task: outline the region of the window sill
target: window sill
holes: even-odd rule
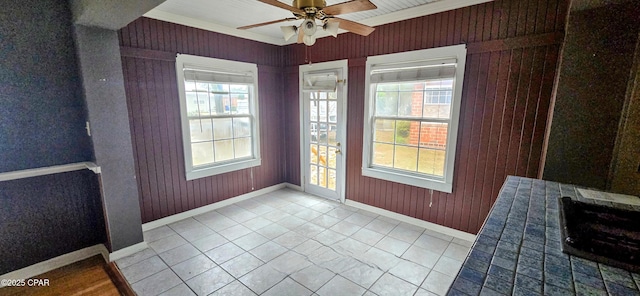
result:
[[[261,165],[261,159],[252,159],[231,163],[220,165],[212,166],[214,167],[197,168],[190,170],[187,169],[186,176],[186,181],[202,178],[216,175],[235,171],[239,170],[253,167]]]
[[[370,177],[403,184],[413,186],[439,191],[447,193],[452,193],[452,183],[439,180],[425,178],[381,169],[373,168],[362,168],[362,176]]]

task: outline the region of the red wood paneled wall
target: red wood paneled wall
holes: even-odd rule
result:
[[[134,156],[143,223],[226,199],[283,182],[285,181],[284,138],[284,123],[281,111],[284,103],[282,95],[283,72],[281,68],[281,48],[279,47],[141,17],[120,31],[121,51],[132,138],[134,147]],[[258,64],[261,131],[261,148],[262,166],[190,181],[186,181],[183,160],[182,134],[179,113],[179,104],[176,80],[175,61],[175,52],[255,63]],[[250,175],[253,169],[253,181]]]
[[[305,63],[349,59],[348,93],[347,198],[353,200],[471,233],[478,231],[507,175],[537,177],[561,42],[563,38],[569,0],[503,0],[474,6],[380,26],[368,37],[342,33],[337,39],[323,38],[310,48],[299,45],[280,47],[146,18],[139,19],[120,31],[125,81],[143,218],[147,222],[252,191],[251,170],[246,170],[185,182],[174,61],[176,52],[255,63],[259,65],[262,166],[253,169],[253,189],[259,189],[283,182],[300,184],[298,66]],[[431,207],[429,190],[361,176],[365,61],[368,56],[451,45],[468,44],[468,50],[455,169],[454,190],[452,194],[434,192]]]
[[[349,59],[347,135],[347,198],[370,205],[468,232],[477,233],[507,175],[537,177],[561,43],[563,38],[569,0],[506,0],[492,2],[380,26],[368,38],[350,34],[342,34],[336,39],[323,37],[313,46],[306,49],[301,45],[286,46],[284,55],[290,81],[297,77],[297,65],[313,62]],[[468,43],[468,49],[455,168],[454,187],[452,195],[434,191],[431,206],[429,190],[361,176],[362,162],[365,58],[369,56],[452,45]],[[297,83],[289,83],[284,87],[288,108],[298,110]],[[298,158],[289,160],[287,177],[290,183],[300,184]],[[287,142],[289,151],[299,153],[297,137],[299,130],[298,125],[288,125],[287,134],[297,139]],[[297,112],[290,112],[290,116],[298,116]],[[293,123],[298,117],[287,120]]]

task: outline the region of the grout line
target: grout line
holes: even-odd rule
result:
[[[275,257],[270,260],[265,262],[258,258],[263,263],[259,266],[244,274],[241,277],[259,268],[268,264],[272,261],[283,256],[285,253],[292,252],[301,256],[314,265],[311,266],[316,266],[320,268],[327,269],[319,264],[327,263],[323,262],[317,264],[310,260],[310,255],[305,255],[300,253],[294,249],[302,244],[307,242],[312,241],[320,245],[319,249],[323,247],[327,247],[327,249],[334,252],[340,256],[343,257],[343,256],[352,258],[359,263],[381,271],[382,275],[372,283],[370,287],[372,287],[386,274],[388,274],[398,278],[398,277],[390,273],[390,270],[396,266],[397,264],[390,268],[389,271],[385,271],[374,263],[368,261],[361,257],[357,254],[353,254],[348,250],[337,247],[338,244],[347,240],[347,238],[351,238],[352,235],[345,235],[339,232],[336,232],[344,236],[336,241],[328,245],[326,245],[316,239],[316,236],[325,231],[329,230],[334,231],[330,229],[330,228],[346,220],[347,218],[360,211],[367,211],[356,207],[350,207],[356,209],[356,211],[352,211],[344,207],[349,207],[348,205],[339,204],[329,211],[325,213],[318,211],[316,211],[322,214],[318,216],[313,219],[309,220],[303,219],[291,214],[287,213],[289,216],[304,220],[304,223],[295,227],[292,229],[285,227],[287,230],[288,231],[274,238],[267,241],[262,243],[248,251],[245,251],[242,247],[243,253],[249,253],[250,255],[256,257],[250,251],[260,247],[270,242],[276,243],[277,244],[274,240],[288,233],[292,233],[306,238],[306,240],[302,243],[290,248],[284,247],[286,250],[285,252]],[[273,209],[265,213],[260,214],[254,213],[250,210],[239,205],[237,206],[244,211],[250,212],[256,215],[256,216],[248,220],[241,222],[229,217],[226,215],[219,212],[222,216],[233,221],[237,225],[241,225],[245,227],[244,223],[257,218],[262,217],[270,212],[277,210],[283,211],[281,209],[290,205],[293,204],[309,209],[315,211],[312,207],[325,202],[333,202],[328,200],[321,200],[313,205],[309,206],[292,201],[290,198],[285,199],[285,198],[276,197],[276,199],[289,203],[289,204],[282,206],[276,207],[268,205]],[[382,238],[371,245],[367,243],[356,240],[354,240],[367,246],[367,250],[376,249],[381,250],[375,247],[375,245],[388,236],[390,238],[397,239],[389,235],[396,229],[403,225],[402,221],[399,221],[400,223],[394,225],[392,229],[386,234],[377,232],[377,231],[366,228],[365,227],[375,221],[378,220],[388,222],[383,219],[377,219],[380,218],[390,218],[383,215],[376,215],[375,217],[371,216],[373,218],[361,227],[359,224],[353,224],[359,227],[356,233],[362,229],[366,229],[370,231],[374,231],[377,235],[382,235]],[[304,235],[298,233],[294,230],[308,223],[312,223],[310,224],[316,226],[323,228],[323,231],[317,234],[312,237],[308,237]],[[398,256],[392,253],[382,250],[383,252],[388,253],[400,260],[409,262],[413,262],[402,257],[415,243],[425,232],[426,227],[420,227],[421,231],[415,231],[420,233],[418,235],[411,243],[408,243],[403,240],[398,240],[410,245],[406,250],[404,250],[402,255]],[[338,220],[338,223],[334,224],[329,227],[322,226],[317,224],[311,221],[325,215]],[[370,291],[369,288],[362,287],[362,286],[346,278],[338,273],[328,270],[329,272],[334,273],[334,276],[313,292],[318,291],[337,276],[340,276],[350,282],[362,288],[366,291]],[[419,285],[416,285],[412,283],[408,283],[413,286],[417,286],[416,293],[422,289],[422,286],[430,274],[434,271],[433,268],[429,268],[418,263],[414,262],[415,263],[425,268],[428,268],[429,270],[425,277]],[[351,213],[343,218],[335,217],[328,214],[330,212],[335,210],[339,209],[347,211]],[[179,264],[200,255],[205,255],[207,259],[212,261],[215,265],[223,270],[228,273],[221,265],[214,261],[210,258],[201,250],[196,248],[199,254],[195,256],[182,261],[176,264]],[[309,290],[311,289],[300,283],[294,280],[291,275],[301,270],[298,270],[286,275],[283,279],[269,288],[265,292],[279,284],[288,278],[299,284]],[[167,224],[167,227],[174,233],[185,240],[190,245],[195,248],[192,242],[186,239],[181,233],[177,231]],[[219,235],[219,232],[214,230],[199,220],[195,216],[186,218],[185,219],[193,218],[197,223],[201,224],[208,229]],[[162,261],[167,266],[169,270],[175,274],[171,266],[169,266],[165,260],[160,257],[160,254],[151,249],[156,254],[153,256],[158,256]],[[237,245],[232,242],[240,238],[237,238],[233,241],[226,238],[227,237],[221,236],[227,240],[225,243],[210,250],[218,248],[228,243],[230,243],[237,247]],[[268,225],[260,228],[261,229],[270,225],[276,224],[284,227],[278,223],[279,221],[274,222],[269,219],[263,218],[268,220]],[[230,276],[248,289],[254,291],[245,286],[239,279],[232,275]],[[444,257],[448,257],[443,254],[439,255],[436,264]],[[254,233],[263,236],[255,230],[249,229],[252,231],[244,236]],[[229,259],[221,263],[223,264],[232,260],[238,257],[239,255]],[[451,241],[449,241],[445,250],[453,243],[455,243]],[[217,291],[231,284],[231,282],[226,285],[216,290]],[[306,197],[315,199],[315,196],[305,196]],[[164,253],[172,250],[176,248],[172,248],[163,252]],[[182,283],[187,283],[179,277]],[[185,244],[175,247],[177,248],[186,245]],[[227,227],[227,228],[219,230],[222,231],[231,227]],[[174,286],[167,290],[167,291],[179,285]],[[213,209],[212,211],[217,211],[217,209]],[[186,286],[193,291],[188,285]],[[254,200],[252,198],[246,200]],[[401,280],[407,282],[403,279],[399,278]],[[159,272],[165,271],[164,269]],[[466,246],[462,246],[466,248]]]

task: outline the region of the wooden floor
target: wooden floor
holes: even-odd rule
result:
[[[0,296],[11,295],[107,295],[134,295],[132,291],[122,276],[118,274],[115,264],[106,264],[103,258],[98,255],[57,269],[32,278],[33,279],[43,280],[48,279],[49,283],[48,286],[5,287],[0,289]],[[43,281],[27,281],[24,283],[33,284],[45,284]]]

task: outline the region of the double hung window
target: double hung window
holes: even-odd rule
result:
[[[260,165],[258,108],[257,89],[257,66],[253,64],[187,55],[179,55],[176,60],[176,66],[180,99],[180,106],[186,174],[187,180],[199,178]]]
[[[452,192],[453,169],[466,51],[465,45],[454,46],[379,56],[369,57],[366,64],[365,117],[365,131],[363,147],[363,175],[445,192]]]

